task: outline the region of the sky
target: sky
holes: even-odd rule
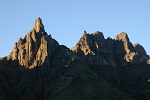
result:
[[[106,39],[108,37],[115,38],[116,35],[122,32],[126,32],[129,36],[130,40],[133,44],[139,42],[146,50],[148,55],[150,55],[150,0],[8,0],[0,0],[0,57],[7,56],[11,52],[15,42],[17,42],[20,37],[24,38],[25,35],[33,28],[35,20],[39,17],[41,18],[47,33],[52,35],[52,37],[58,41],[60,45],[65,45],[69,48],[71,48],[76,45],[76,44],[82,35],[85,30],[89,33],[93,33],[96,31],[102,31]]]

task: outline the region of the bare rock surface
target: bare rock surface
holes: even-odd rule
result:
[[[20,65],[28,68],[32,68],[44,64],[45,60],[47,60],[48,62],[49,58],[48,57],[52,55],[55,50],[56,50],[58,45],[59,45],[52,37],[45,32],[44,26],[41,19],[39,18],[37,18],[36,22],[35,20],[35,25],[33,29],[29,32],[28,33],[23,39],[21,38],[15,43],[12,51],[8,57],[6,58],[9,60],[18,60]]]
[[[130,63],[146,62],[148,59],[148,57],[144,48],[139,44],[137,44],[133,45],[130,41],[128,36],[127,33],[123,32],[122,32],[115,37],[115,39],[113,39],[109,37],[106,40],[104,37],[103,33],[98,31],[94,33],[90,34],[89,34],[85,31],[83,35],[77,43],[71,50],[77,54],[77,55],[82,56],[87,56],[89,63],[92,64],[91,62],[95,62],[99,61],[100,64],[103,65],[105,64],[101,64],[101,61],[97,60],[95,61],[93,60],[98,58],[88,58],[88,57],[92,57],[87,55],[96,55],[93,57],[98,57],[104,60],[108,63],[106,65],[110,65],[115,66],[119,65],[122,66],[126,65]]]

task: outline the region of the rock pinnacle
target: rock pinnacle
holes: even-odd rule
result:
[[[39,17],[38,17],[35,22],[34,29],[36,32],[45,32],[44,26],[42,22],[42,19]]]

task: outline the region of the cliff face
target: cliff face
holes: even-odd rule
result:
[[[71,50],[63,45],[59,45],[59,43],[49,35],[45,31],[44,26],[41,19],[37,18],[34,25],[33,29],[27,33],[27,35],[23,38],[21,38],[15,43],[11,53],[6,57],[0,59],[0,100],[65,100],[84,100],[82,99],[91,100],[146,100],[150,99],[149,93],[150,87],[149,83],[150,75],[150,62],[149,57],[146,52],[144,48],[139,43],[133,44],[131,43],[127,33],[123,32],[119,34],[113,39],[109,37],[106,40],[102,32],[97,31],[94,33],[90,34],[84,31],[83,35],[79,40],[75,46]]]

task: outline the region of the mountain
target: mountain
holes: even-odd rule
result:
[[[91,34],[84,31],[83,35],[74,47],[70,49],[63,45],[59,45],[59,43],[49,35],[47,33],[44,28],[41,18],[37,18],[34,25],[33,29],[27,33],[24,38],[21,38],[15,43],[11,53],[7,56],[3,58],[0,58],[0,100],[84,100],[82,99],[91,100],[150,100],[150,95],[150,60],[143,46],[138,43],[134,44],[131,43],[127,33],[123,32],[119,34],[113,39],[109,37],[106,40],[102,32],[97,31]]]
[[[49,59],[50,61],[51,56],[54,52],[59,44],[58,43],[56,40],[52,39],[50,35],[48,35],[45,31],[44,26],[41,19],[39,18],[38,17],[33,28],[23,39],[21,38],[19,39],[17,43],[14,44],[14,47],[12,51],[8,57],[6,58],[9,60],[15,60],[19,61],[19,65],[24,66],[29,69],[38,66],[45,64],[50,64]]]

